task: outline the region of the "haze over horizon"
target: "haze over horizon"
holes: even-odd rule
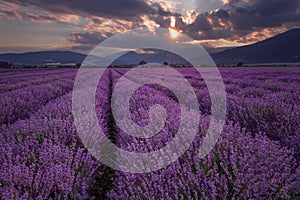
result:
[[[193,38],[195,42],[211,48],[248,45],[260,41],[291,29],[300,27],[300,4],[298,0],[281,1],[277,0],[266,1],[260,0],[213,0],[209,1],[195,0],[187,2],[172,0],[117,0],[111,1],[107,0],[95,1],[90,0],[83,3],[77,0],[69,1],[62,1],[56,4],[45,0],[16,0],[6,1],[0,0],[0,53],[52,50],[65,50],[83,53],[89,52],[100,42],[113,35],[132,29],[142,27],[154,28],[159,27],[168,28],[173,24],[174,28]]]

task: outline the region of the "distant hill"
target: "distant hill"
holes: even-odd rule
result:
[[[214,58],[215,63],[220,64],[237,64],[238,62],[242,62],[248,64],[271,63],[300,63],[300,29],[294,29],[276,36],[254,44],[235,48],[223,51],[218,53],[212,54],[213,60]]]
[[[15,64],[30,65],[36,65],[57,64],[71,64],[82,63],[86,56],[82,54],[68,51],[44,51],[42,52],[34,52],[22,53],[18,54],[12,53],[0,54],[0,61],[2,61]]]
[[[247,64],[274,63],[300,63],[300,29],[294,29],[260,42],[250,45],[234,48],[224,48],[218,49],[206,48],[211,55],[216,64],[235,65],[240,62]],[[36,65],[59,64],[63,65],[70,64],[82,63],[87,55],[85,55],[68,51],[44,51],[42,52],[33,52],[17,54],[13,53],[0,54],[0,61],[16,64],[29,65]],[[147,49],[146,51],[136,52],[132,51],[118,58],[112,65],[135,65],[143,60],[149,63],[162,63],[166,61],[169,64],[188,64],[186,60],[173,53],[162,50],[152,49]],[[94,56],[95,61],[100,61],[102,58]]]
[[[218,53],[226,50],[236,48],[234,47],[211,47],[203,46],[203,47],[210,55]]]
[[[160,63],[167,62],[168,64],[181,65],[187,65],[189,64],[186,60],[179,56],[171,52],[155,49],[148,49],[143,52],[136,52],[132,51],[120,57],[111,64],[114,65],[134,65],[138,64],[142,60],[148,63]]]
[[[60,64],[64,65],[65,64],[71,64],[82,63],[87,56],[82,54],[68,51],[44,51],[42,52],[32,52],[16,54],[17,53],[12,53],[0,54],[0,61],[6,62],[14,64],[27,65],[35,65],[39,66],[43,65]],[[132,51],[120,57],[111,64],[114,65],[135,65],[139,63],[142,59],[148,63],[162,63],[166,61],[170,64],[189,64],[185,60],[173,53],[161,50],[148,49],[148,50],[142,53],[140,52],[136,52]],[[102,63],[101,58],[95,56],[91,56],[90,59],[94,59],[95,62]]]

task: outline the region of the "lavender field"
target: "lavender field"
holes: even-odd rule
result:
[[[201,199],[299,199],[300,191],[300,68],[220,68],[227,94],[227,105],[226,124],[215,148],[205,158],[200,159],[198,153],[199,146],[208,129],[211,111],[211,101],[205,82],[195,71],[189,68],[179,68],[178,70],[191,84],[198,98],[201,115],[197,137],[188,151],[178,160],[167,167],[150,173],[134,174],[114,170],[100,163],[86,150],[77,134],[72,113],[72,91],[78,69],[0,69],[0,132],[0,199]],[[123,131],[115,124],[111,110],[111,95],[115,85],[128,69],[112,68],[107,70],[98,85],[95,106],[99,123],[107,136],[119,147],[129,151],[144,152],[153,151],[161,148],[171,141],[178,129],[180,118],[177,98],[167,89],[158,85],[145,85],[135,92],[131,99],[131,117],[139,126],[145,126],[149,121],[149,106],[158,103],[167,109],[167,123],[159,134],[149,139],[134,138]],[[128,80],[135,83],[140,80]]]

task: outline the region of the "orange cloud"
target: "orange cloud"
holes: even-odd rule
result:
[[[255,31],[250,33],[246,35],[241,37],[239,36],[235,36],[233,39],[235,42],[243,44],[243,45],[248,44],[257,43],[255,42],[261,41],[279,34],[287,31],[289,29],[285,27],[278,27],[276,28],[263,28],[265,29]]]
[[[8,11],[0,10],[0,17],[6,18],[9,19],[16,19],[21,20],[22,18],[22,17],[18,12],[14,11]]]

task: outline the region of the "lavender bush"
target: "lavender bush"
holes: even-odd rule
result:
[[[145,174],[131,174],[111,169],[98,162],[85,148],[78,137],[72,114],[72,90],[77,70],[71,69],[48,69],[0,70],[0,108],[1,112],[0,121],[0,199],[161,199],[294,199],[299,197],[300,183],[300,149],[299,145],[300,135],[300,93],[299,89],[300,79],[300,70],[296,68],[220,68],[227,91],[227,121],[217,145],[205,158],[199,159],[198,150],[207,132],[211,112],[210,108],[211,104],[209,94],[204,81],[198,73],[188,67],[177,70],[183,74],[192,86],[198,98],[201,115],[197,136],[191,147],[180,159],[163,169]],[[180,106],[174,94],[167,88],[157,85],[145,85],[135,92],[130,101],[131,117],[140,127],[149,124],[149,108],[155,104],[161,104],[167,111],[168,116],[164,129],[153,138],[143,139],[132,137],[116,125],[111,111],[110,98],[115,85],[129,69],[109,69],[98,83],[95,106],[99,123],[107,136],[119,147],[129,151],[147,152],[159,149],[170,142],[178,130],[180,119]],[[194,116],[186,116],[185,123]],[[128,82],[140,82],[139,78]],[[124,87],[131,88],[130,83]]]

